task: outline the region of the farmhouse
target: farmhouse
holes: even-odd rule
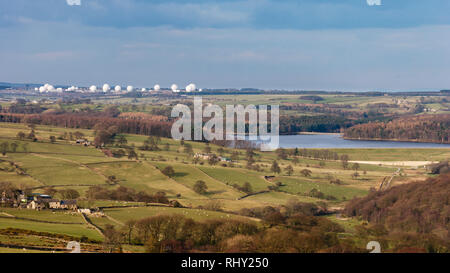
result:
[[[209,160],[209,159],[214,157],[216,155],[212,154],[208,154],[196,153],[194,156],[194,158],[197,158],[205,160]],[[226,157],[220,156],[219,155],[218,159],[223,162],[231,162],[231,159]]]
[[[219,156],[220,161],[225,162],[229,162],[233,161],[229,158],[220,156],[220,158]]]
[[[206,154],[200,153],[196,153],[194,156],[194,158],[204,159],[205,160],[209,160],[210,158],[211,156],[212,158],[213,154]]]
[[[13,192],[9,192],[9,193],[5,191],[1,192],[0,199],[0,205],[3,207],[26,207],[26,206],[28,202],[27,198],[25,194],[22,190],[14,190]],[[31,198],[30,201],[32,200]]]
[[[14,192],[9,194],[5,191],[0,193],[0,205],[4,207],[26,208],[35,210],[48,209],[77,210],[77,200],[62,200],[54,199],[49,195],[42,194],[38,193],[33,193],[26,195],[24,191],[19,190],[15,190]]]
[[[40,200],[36,201],[34,200],[30,202],[27,205],[27,209],[40,210],[45,209],[46,207],[46,205],[44,201]]]
[[[79,213],[86,214],[91,214],[92,212],[92,210],[88,208],[82,208],[80,209],[81,208],[77,209],[78,214]]]
[[[80,144],[86,146],[90,146],[91,144],[91,142],[86,139],[77,139],[76,142],[76,144]]]

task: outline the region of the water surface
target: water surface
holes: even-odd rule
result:
[[[450,148],[450,144],[425,143],[411,142],[384,141],[350,140],[343,139],[341,135],[337,134],[307,134],[303,135],[286,135],[280,136],[280,147],[283,148]]]

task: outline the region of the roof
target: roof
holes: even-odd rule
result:
[[[51,199],[51,197],[52,196],[48,195],[41,194],[40,197],[46,199]]]
[[[38,193],[32,193],[28,195],[30,196],[28,197],[34,197],[47,198],[51,198],[51,196],[49,195]]]

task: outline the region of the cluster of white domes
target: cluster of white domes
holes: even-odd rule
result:
[[[78,88],[79,87],[72,86],[68,88],[67,87],[66,91],[72,92],[77,90]]]
[[[59,90],[63,91],[62,90],[61,88],[56,89],[54,86],[47,83],[46,84],[42,86],[38,89],[40,93],[55,92],[59,92]]]
[[[41,93],[54,92],[61,92],[65,91],[72,92],[80,90],[77,86],[72,86],[66,89],[56,88],[48,83],[38,88],[37,86],[34,90]],[[88,92],[103,92],[105,93],[114,91],[115,92],[121,92],[123,88],[119,85],[116,85],[113,89],[109,84],[105,83],[100,89],[95,85],[93,85],[88,88]],[[202,89],[197,89],[197,86],[193,83],[191,83],[185,87],[184,91],[189,92],[202,91]],[[141,88],[140,91],[143,92],[151,91],[152,90],[157,92],[162,90],[160,84],[155,84],[153,89]],[[172,92],[177,93],[181,92],[177,84],[172,84],[170,88]],[[128,92],[132,92],[136,89],[132,85],[128,85],[125,90]]]

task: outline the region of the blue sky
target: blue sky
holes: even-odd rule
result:
[[[450,89],[450,0],[372,0],[376,5],[368,5],[367,0],[109,0],[1,0],[0,5],[0,81],[29,82],[48,82],[53,84],[98,85],[105,83],[148,87],[158,83],[165,87],[176,82],[180,87],[192,82],[203,88],[250,87],[277,89],[366,90]]]

